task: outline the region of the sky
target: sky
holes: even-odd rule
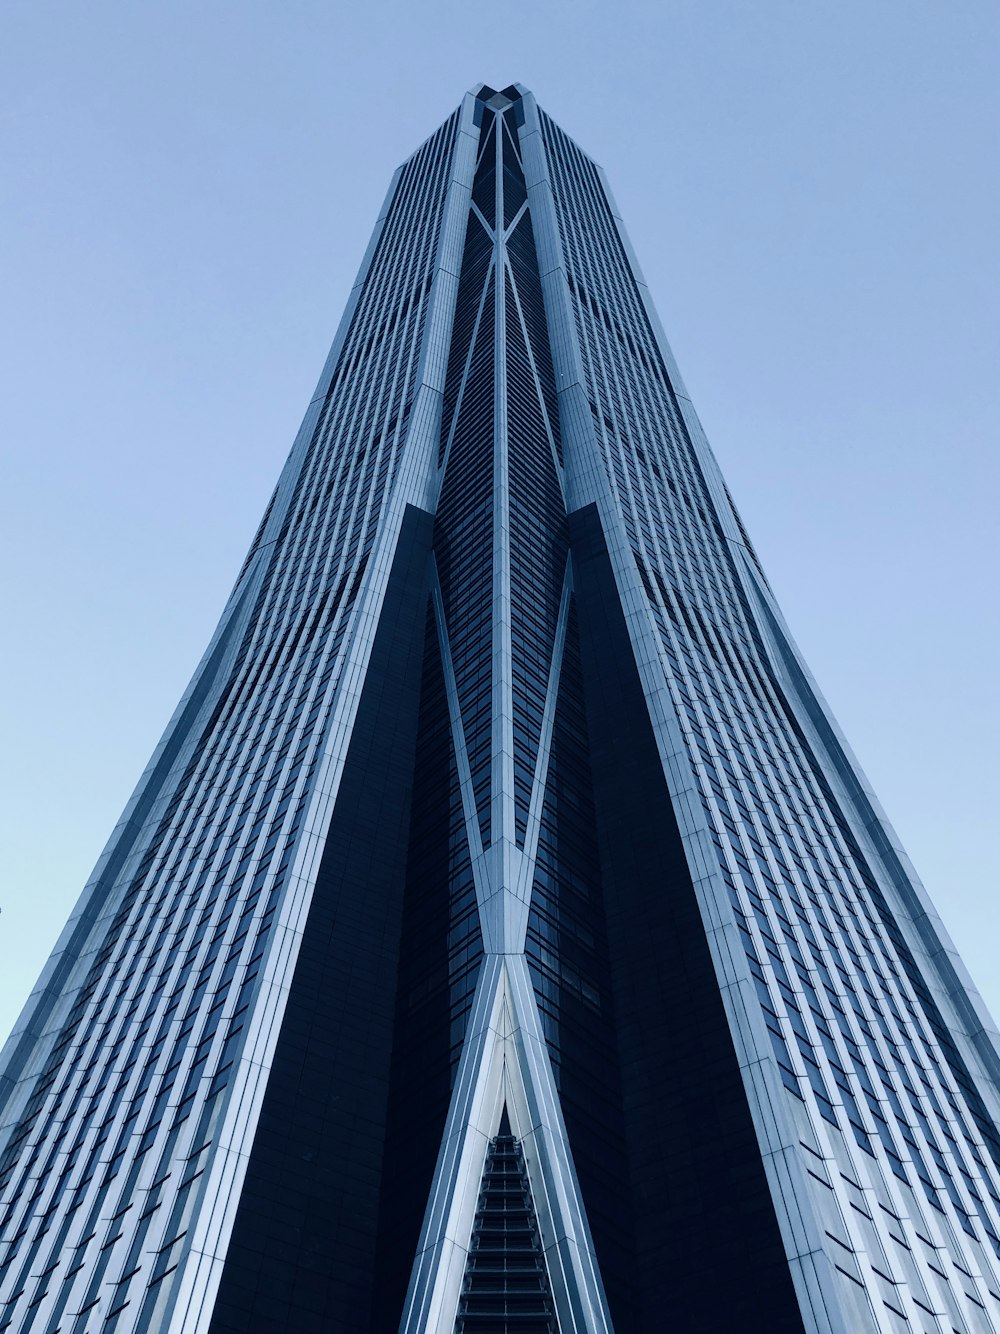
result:
[[[0,559],[4,640],[0,664],[0,1031],[8,1032],[210,635],[308,401],[393,169],[446,117],[471,85],[520,81],[607,171],[686,381],[792,630],[991,1008],[1000,1014],[998,601],[998,161],[1000,9],[993,0],[842,0],[834,6],[791,0],[630,0],[500,6],[294,0],[176,0],[155,6],[104,0],[6,0],[0,19]]]

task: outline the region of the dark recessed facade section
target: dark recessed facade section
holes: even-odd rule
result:
[[[383,1146],[389,1089],[413,764],[419,701],[432,518],[410,506],[405,515],[331,828],[290,991],[213,1318],[212,1331],[287,1331],[368,1330],[371,1316],[379,1200],[383,1184]],[[410,1257],[397,1257],[404,1284]]]
[[[575,584],[579,607],[583,674],[615,1012],[634,1245],[632,1260],[633,1310],[615,1323],[619,1334],[656,1329],[667,1311],[676,1327],[695,1334],[728,1334],[738,1327],[803,1334],[803,1326],[715,973],[649,719],[596,505],[569,515]]]
[[[525,949],[542,1025],[559,1090],[560,1101],[608,1299],[618,1329],[633,1328],[634,1256],[633,1203],[629,1186],[613,989],[590,756],[591,750],[584,704],[576,598],[569,609],[551,747]]]
[[[428,604],[409,832],[384,1160],[384,1179],[393,1185],[380,1198],[373,1330],[394,1330],[403,1306],[409,1270],[399,1257],[414,1255],[447,1115],[454,1075],[482,962],[482,945],[469,846],[465,831],[436,622],[432,606]]]

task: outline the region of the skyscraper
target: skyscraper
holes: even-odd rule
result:
[[[560,1331],[988,1331],[1000,1324],[1000,1159],[997,1034],[796,651],[688,401],[602,174],[520,88],[479,88],[396,174],[313,400],[215,635],[5,1050],[2,1076],[0,1329],[23,1331]]]

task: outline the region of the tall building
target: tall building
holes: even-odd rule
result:
[[[793,644],[689,402],[601,171],[518,87],[478,89],[396,173],[315,395],[215,635],[6,1048],[2,1075],[0,1329],[35,1334],[125,1331],[441,1334],[790,1331],[975,1334],[1000,1328],[1000,1159],[997,1034]]]

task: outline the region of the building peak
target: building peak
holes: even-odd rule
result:
[[[528,91],[522,84],[512,84],[500,91],[484,83],[471,90],[475,97],[496,110],[502,111],[517,101]]]

